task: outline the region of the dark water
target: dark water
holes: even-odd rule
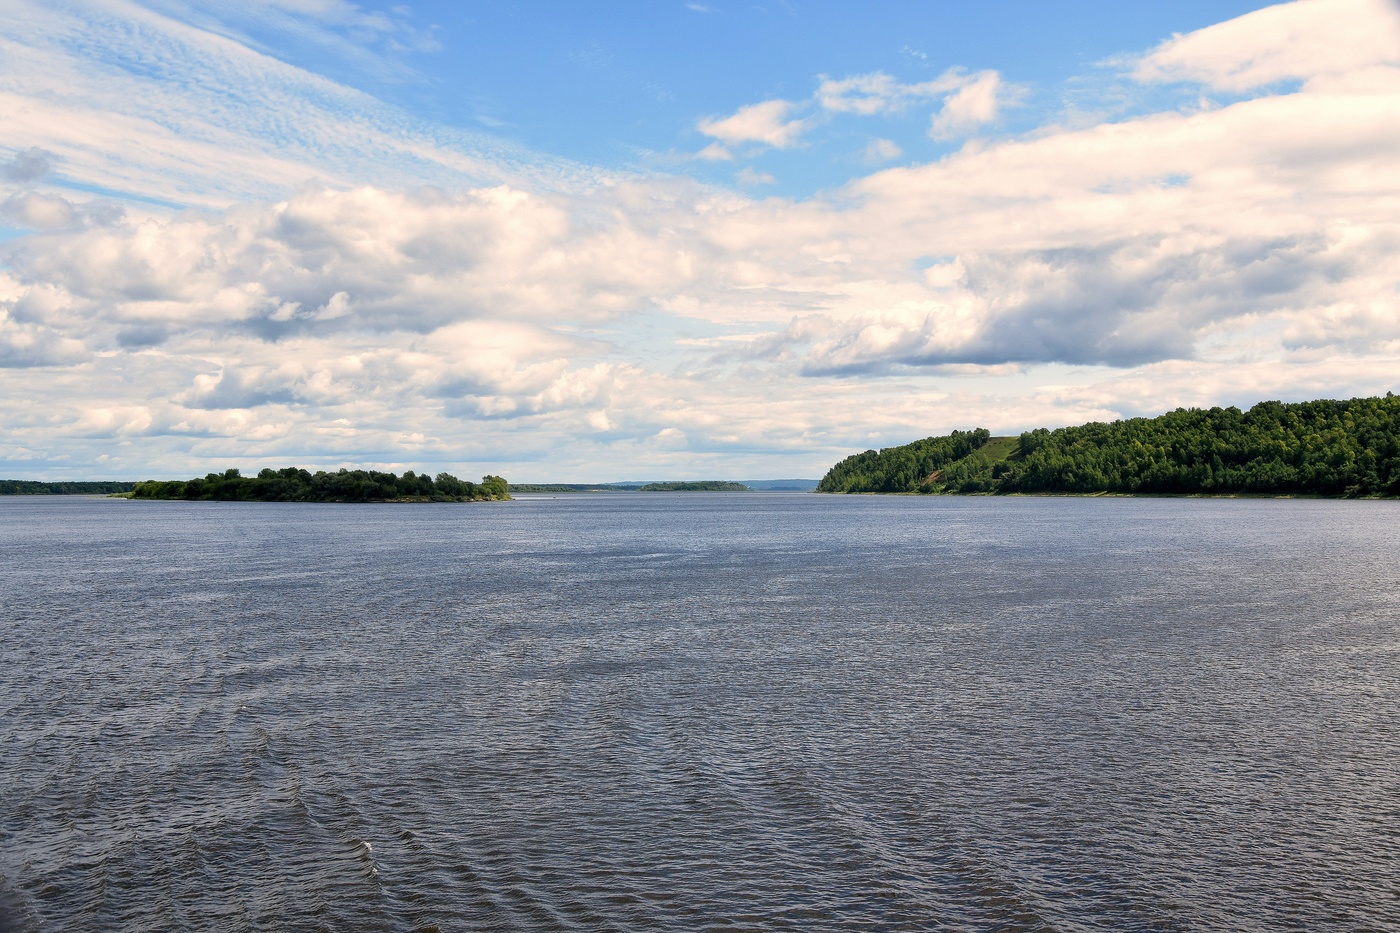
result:
[[[917,499],[768,494],[628,494],[470,505],[362,506],[150,503],[60,498],[0,501],[0,930],[1377,930],[1400,926],[1400,503],[1086,499]]]

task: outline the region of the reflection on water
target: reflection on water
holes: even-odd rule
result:
[[[1400,918],[1400,735],[1400,504],[1392,502],[828,497],[758,493],[594,495],[475,505],[354,506],[135,502],[95,499],[0,499],[0,930],[270,930],[1380,929]]]

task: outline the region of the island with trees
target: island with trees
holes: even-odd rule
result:
[[[1181,409],[1153,418],[1138,418],[997,437],[980,428],[853,455],[836,464],[817,485],[820,493],[1029,494],[1130,494],[1361,497],[1400,496],[1400,398],[1389,393],[1384,397],[1286,403],[1266,400],[1243,412],[1239,408]]]
[[[511,499],[507,482],[502,477],[488,475],[479,483],[459,479],[449,473],[440,473],[435,477],[408,470],[401,476],[387,472],[341,469],[335,472],[318,471],[314,473],[294,466],[278,470],[263,469],[255,476],[242,476],[237,468],[188,480],[152,480],[136,483],[128,497],[138,499],[304,502],[454,502],[504,500]]]

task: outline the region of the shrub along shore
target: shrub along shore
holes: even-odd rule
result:
[[[1309,401],[1301,403],[1262,402],[1243,412],[1239,408],[1179,409],[1155,418],[1139,418],[1022,433],[1019,437],[994,437],[985,429],[962,431],[849,457],[834,466],[818,484],[818,493],[1033,494],[1132,494],[1375,497],[1400,495],[1400,398],[1388,393],[1385,397]]]
[[[237,468],[189,480],[160,481],[153,480],[137,483],[128,497],[139,499],[246,501],[344,502],[482,501],[510,499],[507,482],[502,477],[487,475],[478,483],[462,480],[444,472],[434,477],[407,470],[402,476],[378,471],[350,470],[308,472],[295,466],[279,470],[263,469],[255,476],[244,477]]]

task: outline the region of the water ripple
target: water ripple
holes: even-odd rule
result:
[[[752,495],[570,497],[520,504],[407,508],[57,500],[0,502],[0,933],[59,930],[1056,930],[1394,929],[1400,912],[1400,737],[1400,534],[1395,503],[1145,500],[882,499]]]

